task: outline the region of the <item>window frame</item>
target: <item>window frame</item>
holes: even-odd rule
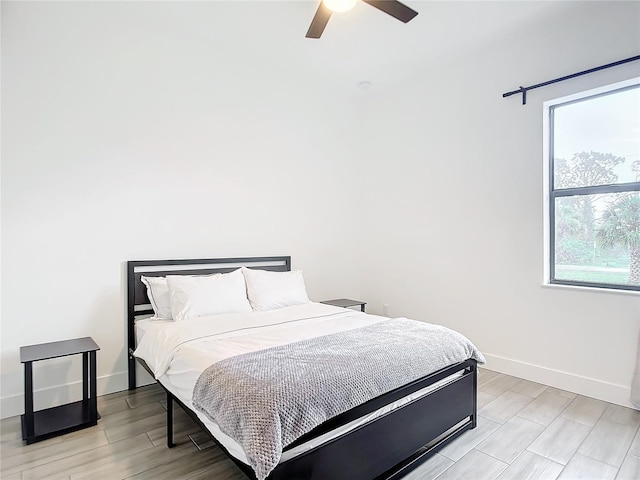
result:
[[[555,221],[556,199],[565,197],[632,192],[640,192],[640,181],[615,184],[554,189],[554,112],[556,108],[591,99],[597,98],[640,87],[640,76],[629,80],[544,102],[543,115],[544,182],[544,223],[545,257],[544,284],[597,289],[631,293],[640,293],[640,285],[628,285],[610,284],[572,280],[555,279]]]

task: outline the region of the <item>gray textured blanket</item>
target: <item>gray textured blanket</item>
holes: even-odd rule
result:
[[[391,319],[365,327],[235,356],[213,364],[201,374],[194,388],[193,405],[242,446],[258,479],[262,480],[277,466],[284,447],[326,420],[380,395],[449,365],[472,358],[484,364],[484,357],[466,337],[447,328],[406,319]]]

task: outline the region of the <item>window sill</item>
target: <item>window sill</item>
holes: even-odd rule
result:
[[[541,286],[544,288],[560,289],[564,289],[578,291],[582,291],[596,293],[602,293],[637,296],[640,296],[640,291],[618,289],[586,286],[567,285],[561,284],[554,284],[545,282]]]

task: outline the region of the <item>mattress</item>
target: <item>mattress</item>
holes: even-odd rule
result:
[[[134,355],[144,360],[154,373],[156,379],[177,398],[195,413],[210,432],[227,451],[238,460],[247,463],[247,459],[241,445],[221,431],[217,425],[192,407],[192,394],[194,385],[201,373],[211,364],[232,356],[288,343],[374,324],[387,318],[314,302],[265,312],[237,313],[192,319],[182,322],[164,321],[148,319],[136,321],[136,335],[139,343]],[[446,385],[463,374],[460,372],[441,381],[305,443],[284,452],[280,461],[285,461],[375,419],[397,408]]]

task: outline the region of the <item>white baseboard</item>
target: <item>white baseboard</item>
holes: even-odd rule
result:
[[[608,402],[630,408],[635,408],[630,402],[630,386],[618,385],[587,377],[507,358],[495,355],[484,353],[487,363],[483,367],[489,370],[510,375],[557,388]]]
[[[72,383],[41,389],[34,390],[34,410],[40,410],[76,401],[82,399],[82,381],[77,381]],[[128,376],[127,372],[120,372],[114,374],[102,376],[97,378],[97,392],[98,396],[125,390],[128,388]],[[0,398],[0,418],[6,418],[23,414],[24,412],[24,394],[9,396]],[[138,373],[138,385],[141,386],[154,382],[144,371],[144,377]]]
[[[486,363],[483,368],[502,373],[605,401],[626,407],[634,408],[630,401],[630,386],[618,385],[553,369],[485,353]],[[34,408],[38,410],[76,401],[82,398],[82,381],[34,391]],[[113,374],[97,378],[97,391],[99,396],[128,389],[128,380],[127,371]],[[24,398],[23,394],[0,398],[0,419],[24,414]],[[138,386],[153,383],[153,379],[141,369],[137,369],[138,381]]]

